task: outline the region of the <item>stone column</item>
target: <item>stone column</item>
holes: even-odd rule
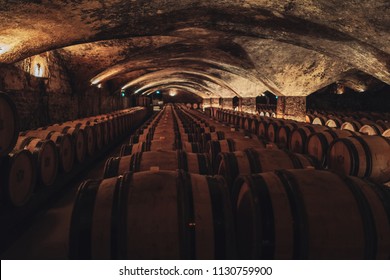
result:
[[[220,107],[219,102],[219,98],[210,98],[210,106],[215,108],[219,108]]]
[[[249,97],[247,98],[242,98],[242,103],[241,108],[243,113],[244,112],[254,114],[256,113],[256,97]]]
[[[276,110],[277,118],[289,119],[302,122],[305,122],[306,110],[306,96],[279,96],[277,102],[277,106]]]
[[[203,110],[205,108],[211,107],[211,99],[209,98],[203,98],[202,102],[202,106]]]
[[[233,99],[231,98],[223,98],[222,103],[222,108],[225,109],[233,110]]]

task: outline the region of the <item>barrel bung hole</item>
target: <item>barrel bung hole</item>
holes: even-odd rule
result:
[[[249,187],[245,181],[240,189],[238,196],[237,203],[236,217],[237,235],[238,254],[240,259],[248,259],[252,258],[252,251],[256,249],[253,247],[256,232],[254,227],[255,221],[254,222],[255,217],[251,214],[254,213],[253,207],[254,208],[252,195]]]

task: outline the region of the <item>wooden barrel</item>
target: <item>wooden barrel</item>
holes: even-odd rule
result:
[[[134,134],[130,136],[129,144],[133,144],[146,141],[151,141],[153,138],[153,133],[151,132],[147,132],[143,131],[145,132],[141,134]]]
[[[217,132],[209,133],[204,133],[200,135],[200,141],[202,144],[204,149],[209,141],[213,141],[216,140],[216,141],[225,139],[225,133],[221,131],[215,131]]]
[[[380,124],[374,123],[369,123],[371,124],[366,124],[362,126],[359,130],[360,133],[367,135],[382,135],[385,130],[388,128],[384,127],[383,128]]]
[[[183,133],[180,135],[180,139],[183,141],[188,142],[200,142],[201,138],[202,137],[198,134],[191,133],[187,134]],[[178,136],[179,138],[179,135]]]
[[[259,116],[258,118],[256,118],[252,119],[250,131],[252,133],[258,135],[258,128],[260,120],[261,120]]]
[[[0,191],[1,201],[9,205],[16,207],[20,207],[26,205],[29,201],[33,193],[36,183],[36,166],[31,153],[27,150],[20,150],[18,151],[14,150],[0,162],[0,187],[1,187]]]
[[[291,135],[289,143],[289,149],[294,152],[299,153],[304,153],[306,145],[307,139],[309,135],[322,131],[330,129],[324,126],[312,125],[306,125],[306,126],[295,128],[291,134]]]
[[[58,171],[59,162],[58,155],[55,143],[51,140],[42,140],[38,138],[31,137],[25,136],[20,136],[16,144],[15,149],[25,149],[30,151],[35,161],[37,169],[38,184],[47,187],[53,185],[57,177]]]
[[[363,126],[363,122],[355,120],[348,120],[341,125],[341,129],[343,130],[347,130],[359,132],[360,128]]]
[[[244,118],[243,124],[243,128],[247,131],[249,131],[253,133],[254,132],[250,130],[252,130],[252,123],[254,119],[254,117],[252,116],[248,116]]]
[[[97,150],[101,150],[103,147],[103,141],[104,136],[103,127],[101,123],[98,123],[90,121],[83,121],[81,127],[84,128],[87,126],[91,128],[95,141],[95,147]],[[120,136],[119,131],[117,135],[118,136]],[[112,139],[115,140],[115,139],[116,138]]]
[[[64,125],[74,127],[84,131],[85,140],[86,146],[86,151],[88,156],[93,156],[95,155],[96,145],[96,140],[95,135],[91,127],[90,126],[77,121],[73,121],[75,122],[67,122],[61,125]]]
[[[204,149],[202,144],[198,142],[195,142],[181,141],[181,146],[182,150],[187,152],[194,153],[203,153]]]
[[[102,140],[100,140],[102,145],[106,145],[110,143],[111,142],[110,137],[110,124],[108,120],[95,119],[94,122],[100,129],[100,133],[102,134],[100,138]],[[98,143],[97,144],[97,145],[99,149],[100,142]]]
[[[327,155],[330,144],[336,139],[341,138],[345,138],[351,136],[357,135],[358,133],[347,130],[341,130],[337,129],[335,130],[327,130],[309,135],[306,143],[305,152],[306,153],[314,157],[319,161],[320,161],[323,167],[327,167]]]
[[[277,135],[276,140],[277,145],[282,148],[287,148],[289,144],[291,135],[294,129],[298,127],[298,124],[294,122],[290,122],[292,123],[286,123],[280,126],[276,134]]]
[[[68,125],[60,125],[56,124],[58,125],[53,125],[45,128],[44,130],[49,130],[71,135],[73,141],[73,145],[75,148],[75,155],[77,162],[81,163],[85,160],[87,151],[86,148],[86,140],[84,132],[84,130],[77,127],[73,127]]]
[[[264,119],[259,122],[258,129],[258,133],[257,135],[264,137],[268,136],[267,135],[267,129],[269,125],[272,122],[268,119]]]
[[[281,120],[274,120],[268,124],[266,138],[267,139],[272,142],[277,142],[277,133],[280,127],[286,123],[288,122]]]
[[[225,182],[221,176],[213,177],[187,173],[183,171],[147,171],[134,173],[126,173],[122,176],[96,181],[89,180],[81,184],[73,209],[70,232],[69,255],[71,259],[135,259],[139,260],[152,259],[232,259],[236,258],[234,230],[230,201]]]
[[[326,123],[328,119],[326,118],[328,117],[322,116],[316,116],[313,120],[312,124],[316,125],[320,125],[324,126]]]
[[[390,121],[386,120],[377,120],[376,123],[381,126],[381,127],[386,128],[385,131],[386,129],[390,128]]]
[[[18,137],[19,131],[19,120],[17,112],[15,105],[11,99],[4,93],[0,92],[0,157],[8,155],[8,153],[12,151],[14,147]]]
[[[354,177],[341,177],[330,171],[306,170],[285,170],[240,177],[236,182],[234,188],[233,201],[237,232],[237,243],[239,259],[390,259],[390,241],[389,206],[390,198],[383,186],[375,185]]]
[[[206,146],[205,151],[207,154],[208,152],[215,171],[216,169],[216,159],[219,153],[224,152],[229,152],[242,151],[248,148],[275,148],[275,146],[271,144],[268,144],[268,142],[260,139],[233,139],[229,138],[229,139],[209,141]]]
[[[59,157],[60,169],[66,173],[71,171],[73,167],[74,163],[75,155],[72,139],[71,139],[70,135],[48,130],[32,130],[20,134],[23,136],[30,136],[42,139],[52,140],[56,145],[58,152]]]
[[[390,139],[380,136],[369,136],[364,135],[337,139],[330,145],[328,156],[328,164],[330,169],[340,174],[350,175],[365,178],[369,178],[376,182],[382,183],[390,181]]]
[[[189,153],[182,151],[160,151],[156,152],[150,151],[152,152],[137,152],[129,156],[109,158],[106,162],[103,173],[104,178],[115,177],[130,171],[136,172],[154,170],[173,170],[181,169],[187,172],[204,175],[212,175],[212,170],[210,160],[208,154],[193,153]]]
[[[339,118],[335,117],[329,117],[331,118],[327,120],[325,124],[325,126],[332,128],[340,128],[343,122],[343,120]]]
[[[319,162],[314,158],[308,155],[303,155],[281,150],[273,149],[249,149],[242,151],[238,151],[230,153],[221,153],[217,156],[216,163],[217,169],[215,173],[224,177],[229,187],[232,187],[235,180],[239,175],[246,175],[267,172],[282,169],[299,169],[311,167],[316,168],[320,168]]]
[[[305,118],[305,122],[309,124],[313,124],[312,123],[315,117],[315,115],[311,114],[306,114]]]
[[[149,141],[141,142],[133,144],[126,145],[122,145],[120,152],[120,156],[125,156],[130,155],[137,152],[158,151],[170,151],[177,150],[177,144],[179,143],[171,143],[164,140],[152,140],[154,141]]]

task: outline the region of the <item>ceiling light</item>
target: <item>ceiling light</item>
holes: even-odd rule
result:
[[[6,53],[8,51],[9,51],[10,48],[11,47],[5,44],[0,43],[0,55]]]

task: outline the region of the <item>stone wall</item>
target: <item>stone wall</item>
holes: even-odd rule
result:
[[[29,58],[12,65],[0,64],[0,90],[7,93],[15,103],[17,108],[20,120],[20,128],[24,130],[35,128],[51,124],[102,113],[106,113],[124,107],[126,98],[121,98],[119,94],[115,96],[110,94],[111,90],[105,87],[101,88],[89,86],[85,91],[76,86],[83,82],[73,80],[61,58],[54,51]],[[37,73],[37,62],[38,60],[41,72]],[[40,73],[41,77],[33,76]]]
[[[220,98],[210,98],[210,103],[211,107],[219,108],[221,106],[220,103]]]
[[[256,113],[256,97],[252,97],[254,98],[242,98],[241,105],[241,110],[244,112],[253,114]]]
[[[224,109],[234,110],[233,109],[233,99],[231,98],[223,98],[222,101],[222,106],[220,106]]]
[[[294,96],[280,96],[278,97],[276,113],[277,114],[277,118],[290,119],[292,120],[304,122],[305,121],[306,111],[306,97]]]

